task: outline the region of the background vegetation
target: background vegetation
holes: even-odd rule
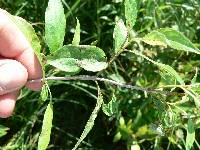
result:
[[[199,149],[200,133],[200,110],[195,105],[193,101],[185,103],[176,103],[180,101],[188,98],[184,95],[169,95],[149,94],[139,91],[121,88],[104,83],[99,83],[104,97],[104,102],[107,103],[112,99],[114,92],[117,102],[118,108],[112,116],[108,117],[101,110],[99,113],[92,130],[82,144],[80,149],[101,149],[108,150],[113,149],[118,150],[135,148],[139,145],[141,149],[185,149],[186,129],[188,121],[187,117],[191,115],[195,126],[196,139],[194,144],[193,149]],[[54,118],[50,144],[48,149],[72,149],[80,135],[96,103],[97,91],[96,85],[92,82],[88,81],[58,81],[49,83],[53,97],[54,107]],[[67,35],[64,43],[71,43],[73,36],[77,17],[81,25],[81,44],[93,44],[103,49],[109,59],[113,53],[113,31],[116,17],[122,17],[124,12],[123,7],[122,0],[114,0],[110,1],[102,0],[69,0],[67,1],[63,0],[67,21]],[[194,43],[198,48],[200,44],[200,1],[196,0],[191,0],[187,1],[183,0],[140,0],[138,3],[138,14],[137,21],[132,34],[142,36],[154,29],[170,27],[180,31]],[[36,149],[38,137],[40,133],[44,111],[47,106],[39,101],[40,94],[23,89],[13,116],[7,119],[1,119],[0,142],[2,149]],[[155,88],[160,85],[164,85],[166,81],[162,80],[157,67],[141,57],[128,53],[122,53],[109,67],[106,71],[99,73],[100,76],[116,80],[120,82],[150,88]],[[181,76],[188,85],[196,74],[196,82],[200,82],[200,78],[197,72],[200,65],[200,56],[195,54],[178,51],[169,48],[155,47],[151,47],[143,43],[136,43],[132,45],[133,48],[142,50],[145,55],[154,60],[172,66]],[[18,15],[31,22],[41,40],[44,41],[44,15],[48,0],[0,0],[0,8],[5,9],[13,15]],[[58,76],[64,76],[63,72],[47,68],[47,76],[54,74]],[[43,52],[48,54],[48,49],[43,41]],[[175,92],[182,93],[183,91],[175,88]],[[87,72],[83,71],[78,74],[90,74]],[[93,72],[89,75],[96,75]],[[182,114],[183,110],[187,114]],[[197,86],[196,91],[200,90]]]

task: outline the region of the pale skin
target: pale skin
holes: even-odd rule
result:
[[[18,95],[19,97],[20,89],[25,86],[32,90],[37,91],[41,89],[43,83],[34,83],[28,84],[27,81],[31,79],[38,79],[42,77],[42,71],[41,66],[30,44],[27,40],[23,34],[7,15],[5,14],[6,12],[0,9],[0,118],[6,118],[12,115],[15,105]]]

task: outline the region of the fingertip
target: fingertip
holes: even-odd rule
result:
[[[28,72],[28,80],[35,79],[41,79],[42,77],[43,72],[42,71],[42,67],[37,57],[34,53],[33,49],[28,49],[26,50],[17,57],[16,56],[16,60],[17,60],[23,64],[26,68]],[[41,90],[42,87],[42,83],[27,83],[26,86],[27,87],[32,90],[34,91],[38,91]]]
[[[0,100],[0,117],[3,118],[7,118],[11,116],[15,106],[16,101],[12,99],[2,99],[4,100]]]
[[[6,118],[11,116],[14,110],[15,106],[16,100],[19,94],[19,91],[11,93],[10,93],[3,95],[0,96],[0,118]]]
[[[28,83],[27,82],[26,87],[34,91],[40,91],[42,88],[43,83],[42,82],[40,83]]]
[[[21,63],[14,60],[8,59],[0,59],[0,88],[1,86],[2,90],[0,90],[0,95],[3,95],[17,90],[21,88],[26,84],[28,76],[28,73],[26,69]]]

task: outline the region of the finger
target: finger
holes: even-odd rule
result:
[[[15,59],[20,62],[26,67],[28,74],[28,79],[37,79],[42,77],[42,71],[41,66],[37,58],[34,53],[33,49],[32,49],[30,44],[27,40],[23,34],[18,28],[6,14],[7,12],[0,9],[0,55],[5,57]],[[35,83],[33,84],[28,84],[27,86],[32,89],[35,90],[37,90],[41,88],[41,84],[39,83]]]
[[[2,95],[0,97],[0,118],[6,118],[10,116],[11,116],[15,106],[16,100],[19,94],[19,91],[16,91],[8,94]]]
[[[23,34],[13,22],[6,14],[8,14],[7,12],[0,9],[0,45],[0,55],[10,58],[13,58],[19,55],[25,50],[29,48],[30,46],[29,42],[27,41]]]
[[[28,49],[24,51],[20,55],[15,58],[17,60],[23,64],[26,68],[28,72],[28,77],[29,81],[31,79],[37,79],[42,78],[42,71],[41,66],[38,60],[36,55],[35,55],[33,50],[31,49],[33,48],[29,49]],[[26,86],[31,89],[37,91],[41,89],[42,85],[42,83],[27,83]]]
[[[2,95],[18,90],[23,87],[26,83],[27,82],[28,74],[26,69],[21,63],[16,61],[17,60],[5,59],[0,59],[0,95]]]

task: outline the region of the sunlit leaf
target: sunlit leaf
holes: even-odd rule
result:
[[[124,117],[121,116],[119,120],[120,127],[121,126],[125,126],[125,122]]]
[[[150,124],[149,127],[149,131],[147,131],[151,134],[158,134],[156,135],[164,136],[165,135],[164,132],[162,125],[152,124]]]
[[[79,45],[80,41],[80,24],[78,19],[77,18],[77,23],[74,35],[73,42],[72,40],[72,45],[76,45],[75,46]]]
[[[48,61],[47,63],[63,71],[70,72],[78,72],[82,68],[88,71],[92,71],[94,72],[102,70],[106,68],[107,66],[106,57],[104,51],[99,48],[94,46],[81,45],[79,46],[67,45],[65,46],[54,53],[53,55],[48,57]]]
[[[160,99],[154,98],[153,97],[153,101],[155,105],[158,110],[158,111],[161,116],[164,112],[165,113],[166,108],[165,107],[165,103],[163,103]]]
[[[196,68],[196,71],[194,76],[192,80],[191,79],[191,84],[195,84],[197,80],[198,72],[198,68]]]
[[[97,83],[98,91],[98,96],[96,105],[89,119],[86,124],[84,129],[81,135],[81,136],[72,150],[76,150],[78,147],[88,134],[90,132],[94,125],[94,122],[101,107],[103,103],[103,99],[100,88],[99,87]]]
[[[108,77],[111,79],[119,83],[123,84],[127,83],[126,82],[122,76],[118,74],[112,74]]]
[[[45,36],[46,42],[49,47],[51,52],[53,52],[62,47],[63,46],[64,36],[65,36],[66,20],[64,12],[64,9],[61,0],[49,0],[47,10],[46,8],[45,17]]]
[[[187,129],[186,144],[186,150],[190,150],[192,147],[195,140],[195,134],[194,125],[191,119],[189,119],[188,122]]]
[[[128,51],[142,57],[147,60],[156,65],[157,65],[162,72],[162,73],[167,72],[168,74],[169,75],[175,79],[179,84],[183,85],[185,84],[183,80],[179,75],[171,66],[156,62],[157,61],[154,61],[146,56],[136,51]]]
[[[137,16],[137,4],[135,0],[125,0],[124,4],[125,6],[125,12],[126,24],[132,28],[135,24]]]
[[[49,143],[50,139],[52,125],[53,115],[53,107],[51,102],[50,102],[47,107],[45,112],[43,122],[41,134],[40,133],[38,144],[38,150],[46,150],[47,147]]]
[[[121,20],[117,21],[115,26],[113,35],[114,41],[114,45],[115,53],[118,53],[121,49],[125,43],[127,39],[128,33],[125,25],[124,24],[123,20],[119,19]]]
[[[118,110],[119,104],[116,99],[115,95],[113,93],[113,96],[111,100],[108,104],[103,104],[102,109],[104,113],[108,116],[117,115],[118,114]]]
[[[181,50],[188,52],[193,52],[199,54],[200,54],[200,50],[192,44],[192,42],[181,33],[173,29],[169,28],[163,28],[151,32],[145,36],[143,37],[143,41],[147,43],[147,44],[154,45],[168,46],[174,49]]]
[[[135,132],[136,136],[140,137],[141,136],[145,136],[143,135],[147,134],[148,130],[148,126],[146,125],[139,127],[136,133]]]
[[[199,94],[196,93],[196,92],[191,89],[189,90],[185,88],[182,88],[184,91],[186,93],[193,99],[197,108],[199,108],[200,106],[200,98]]]
[[[171,66],[159,63],[155,62],[157,63],[153,63],[155,64],[161,69],[162,73],[162,74],[166,72],[167,74],[174,78],[174,80],[178,81],[179,84],[184,85],[185,84],[183,80],[179,75]]]
[[[160,73],[159,73],[161,77],[160,84],[163,85],[163,84],[166,85],[176,85],[177,83],[177,82],[176,78],[169,73],[163,70],[160,70]]]
[[[56,56],[54,57],[53,55],[51,58],[50,56],[47,63],[61,70],[66,72],[70,72],[75,73],[80,71],[81,69],[77,64],[77,59],[71,58],[61,58]]]
[[[176,139],[175,140],[173,136],[169,136],[168,139],[171,143],[176,144],[177,144]]]
[[[6,132],[10,129],[2,125],[0,125],[0,137],[2,137],[8,133]]]
[[[82,60],[78,63],[77,64],[82,68],[88,71],[92,71],[95,72],[100,71],[106,68],[107,66],[107,62],[98,62],[97,60],[91,59],[84,59]]]
[[[143,41],[148,44],[152,45],[156,45],[165,46],[166,48],[167,44],[167,40],[164,34],[163,34],[158,31],[153,31],[143,37]]]
[[[140,146],[137,144],[133,144],[135,145],[131,145],[131,150],[140,150]]]
[[[113,142],[118,142],[121,138],[122,136],[120,132],[117,132],[114,137],[113,140]]]
[[[49,95],[48,86],[48,85],[46,82],[44,85],[43,83],[42,89],[40,95],[42,101],[46,101]]]

